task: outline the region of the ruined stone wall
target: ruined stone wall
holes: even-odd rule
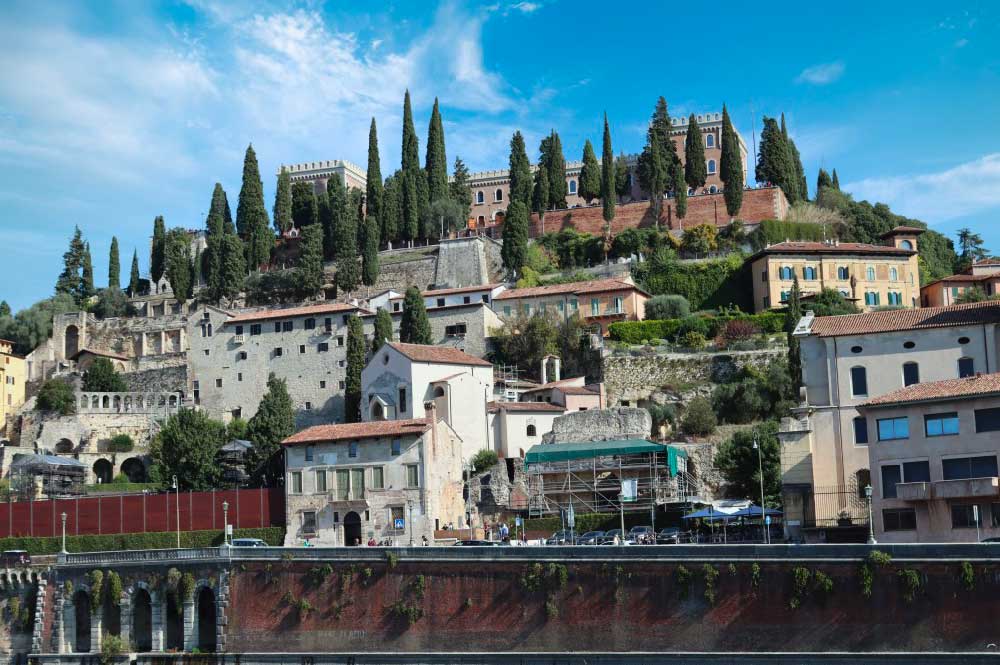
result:
[[[415,253],[413,260],[380,263],[379,274],[375,285],[369,287],[361,286],[348,294],[342,293],[338,295],[337,300],[344,301],[354,298],[363,299],[390,289],[404,293],[408,286],[416,286],[423,291],[434,286],[437,262],[436,249],[425,254]],[[331,280],[335,271],[334,264],[328,264],[327,269],[327,278]],[[383,253],[383,257],[396,255]]]
[[[177,354],[153,359],[142,359],[139,364],[140,370],[123,374],[129,391],[138,392],[188,392],[188,374],[186,354]]]
[[[652,424],[650,413],[645,409],[621,407],[572,412],[554,419],[551,431],[543,435],[542,443],[562,443],[616,440],[635,438],[643,439],[649,436]]]

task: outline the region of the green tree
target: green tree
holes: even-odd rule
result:
[[[740,212],[743,198],[744,182],[744,174],[738,137],[733,126],[725,104],[723,110],[720,167],[720,178],[723,183],[723,191],[727,212],[731,218],[737,216]]]
[[[582,198],[589,204],[601,195],[601,177],[600,166],[597,160],[595,151],[589,139],[585,141],[582,159],[582,165],[579,177],[577,193]]]
[[[223,257],[223,241],[226,230],[226,213],[228,205],[225,192],[220,183],[216,183],[213,190],[209,212],[206,219],[206,247],[204,259],[205,279],[208,293],[211,299],[218,300],[222,291]],[[276,201],[276,210],[278,205]]]
[[[974,263],[989,257],[989,252],[984,246],[984,242],[980,234],[972,232],[969,228],[965,227],[958,230],[957,234],[959,253],[959,261],[961,269],[966,269]]]
[[[226,438],[226,427],[220,422],[212,419],[203,411],[184,408],[168,418],[150,444],[151,478],[164,487],[168,487],[175,476],[180,490],[195,491],[208,491],[216,488],[220,479],[220,468],[216,461],[217,455]]]
[[[80,270],[82,266],[85,247],[79,227],[75,227],[68,249],[63,255],[64,268],[58,279],[55,289],[56,294],[65,294],[77,299],[81,290]]]
[[[401,238],[411,241],[419,237],[420,227],[420,193],[418,181],[418,174],[410,171],[403,171],[403,198]]]
[[[319,293],[323,284],[323,236],[322,229],[319,225],[313,224],[305,227],[302,232],[302,249],[296,271],[296,280],[301,293],[307,297],[313,297]]]
[[[451,199],[460,205],[462,210],[463,219],[468,220],[472,201],[472,196],[469,184],[469,171],[461,158],[456,157],[454,164],[452,181],[450,184],[450,195]]]
[[[92,311],[97,318],[102,319],[120,317],[126,316],[129,312],[129,308],[127,299],[124,293],[118,288],[109,287],[98,292],[97,299]]]
[[[82,257],[80,288],[78,298],[79,302],[84,302],[93,296],[96,292],[94,284],[94,278],[91,254],[88,242],[84,244],[84,249]]]
[[[960,304],[979,302],[995,299],[988,296],[984,290],[981,287],[978,286],[966,289],[956,298],[955,303]]]
[[[820,168],[817,175],[816,192],[817,196],[822,188],[827,187],[833,188],[833,183],[829,173],[822,168]]]
[[[529,211],[522,201],[518,200],[509,204],[503,226],[503,244],[501,250],[501,256],[504,266],[512,276],[516,276],[520,271],[526,260],[528,241]]]
[[[97,358],[90,366],[83,376],[82,390],[90,392],[125,392],[129,389],[124,379],[114,368],[110,360],[106,358]]]
[[[832,177],[831,179],[833,188],[839,191],[840,189],[840,184],[838,175],[836,169],[833,169],[832,173]]]
[[[167,233],[165,241],[165,273],[169,281],[175,297],[182,300],[190,299],[192,292],[190,242],[186,230],[182,228],[174,228]]]
[[[267,382],[267,391],[263,397],[254,416],[247,422],[246,437],[252,442],[254,447],[247,459],[247,472],[265,486],[276,486],[283,475],[283,456],[281,450],[281,442],[295,432],[295,424],[293,404],[288,392],[286,380],[277,378],[271,373]]]
[[[432,344],[432,337],[429,321],[423,299],[418,288],[411,285],[406,291],[404,298],[400,327],[400,341],[406,343],[427,345]]]
[[[263,189],[256,156],[251,143],[246,150],[244,163],[241,188],[237,207],[236,224],[237,231],[246,244],[246,264],[249,269],[256,271],[269,260],[275,237],[270,225],[263,196]]]
[[[157,284],[165,271],[166,228],[164,220],[162,216],[157,216],[154,221],[154,227],[151,247],[150,266],[150,278],[152,283]]]
[[[687,208],[687,187],[684,169],[679,160],[675,160],[672,168],[671,187],[673,189],[675,210],[679,220],[683,220],[686,216]]]
[[[544,221],[544,216],[549,206],[549,196],[550,190],[548,180],[548,170],[541,166],[535,171],[532,204],[532,209],[538,213],[540,221]]]
[[[407,182],[404,182],[403,229],[403,237],[410,240],[420,237],[420,222],[424,208],[429,204],[428,184],[425,172],[420,166],[419,153],[419,143],[414,126],[409,91],[407,90],[404,96],[401,169]]]
[[[364,222],[362,226],[362,259],[361,282],[367,286],[375,286],[379,273],[379,257],[378,250],[380,242],[378,220],[370,215]],[[446,198],[438,202],[447,202]]]
[[[449,191],[444,131],[440,112],[438,99],[435,98],[429,123],[425,162],[428,191],[428,203],[432,203],[441,199],[448,197]]]
[[[804,201],[808,201],[808,190],[804,171],[799,152],[793,140],[788,133],[784,113],[782,113],[780,123],[782,134],[789,151],[789,156],[793,170],[793,174],[795,184],[797,191],[797,200]]]
[[[542,142],[540,149],[541,156],[539,168],[543,166],[548,170],[547,177],[549,184],[549,195],[548,199],[549,209],[563,209],[567,207],[566,197],[567,191],[565,158],[559,134],[553,130]]]
[[[387,309],[379,308],[377,312],[374,324],[374,332],[372,344],[372,353],[377,352],[385,342],[391,342],[393,339],[393,325],[391,315]]]
[[[799,200],[800,184],[789,146],[775,118],[764,117],[763,122],[758,160],[756,167],[756,180],[760,183],[769,183],[780,187],[791,204]]]
[[[358,234],[358,222],[359,208],[357,204],[357,196],[353,190],[347,192],[347,202],[342,213],[339,217],[339,223],[335,233],[336,239],[336,256],[337,266],[335,278],[335,282],[339,292],[347,293],[357,288],[361,276],[358,259],[359,255],[357,242]]]
[[[345,385],[345,422],[359,422],[361,418],[360,410],[362,385],[361,380],[362,371],[365,365],[366,353],[366,345],[361,319],[353,314],[348,321],[347,352],[347,363]]]
[[[9,318],[12,314],[11,309],[8,303],[4,300],[0,300],[0,318]]]
[[[223,237],[220,247],[221,257],[221,274],[219,292],[218,296],[232,300],[243,290],[247,271],[246,267],[243,243],[233,228],[229,228]]]
[[[690,305],[685,297],[678,295],[657,295],[647,301],[645,309],[645,316],[646,320],[657,320],[678,319],[687,317],[690,313]]]
[[[274,205],[273,210],[274,226],[276,231],[282,235],[291,229],[293,224],[293,202],[292,187],[290,178],[290,174],[283,166],[277,178],[277,185]]]
[[[845,299],[843,295],[836,289],[832,288],[824,288],[803,308],[813,311],[816,316],[830,316],[859,313],[857,307],[851,302]]]
[[[451,230],[460,230],[466,227],[467,221],[467,210],[460,203],[449,198],[442,198],[432,202],[427,212],[428,217],[427,224],[439,229],[442,234],[446,234]]]
[[[72,385],[64,379],[54,378],[46,381],[40,388],[36,398],[36,405],[39,410],[62,415],[70,415],[76,412],[76,399],[74,390]]]
[[[337,249],[341,241],[340,233],[345,230],[344,221],[348,216],[349,196],[347,189],[340,178],[330,178],[327,182],[327,206],[328,212],[322,216],[321,221],[323,225],[324,249],[324,257],[328,260],[334,260],[337,255]]]
[[[383,243],[397,242],[402,224],[403,204],[402,173],[398,169],[393,175],[386,179],[383,191],[382,208],[380,218],[380,238]]]
[[[696,190],[705,185],[707,178],[707,171],[703,138],[694,113],[689,115],[685,144],[685,182],[691,188]]]
[[[130,280],[128,290],[129,295],[133,297],[137,296],[139,291],[140,275],[137,255],[137,251],[134,250],[130,273]]]
[[[319,212],[317,199],[313,185],[309,182],[300,181],[292,184],[292,201],[291,210],[294,227],[301,229],[319,223]]]
[[[14,317],[0,317],[0,337],[14,342],[14,352],[23,355],[30,353],[51,336],[53,317],[63,313],[79,311],[79,305],[70,294],[60,293],[52,297],[38,302],[25,309],[20,310]]]
[[[659,97],[647,133],[647,140],[643,150],[638,159],[638,171],[641,188],[649,194],[654,211],[654,217],[657,229],[659,220],[663,194],[670,188],[673,171],[673,165],[676,158],[676,150],[670,136],[670,121],[665,98]]]
[[[109,261],[108,284],[108,288],[120,289],[120,264],[119,247],[117,238],[113,235],[109,255]]]
[[[788,344],[788,367],[791,380],[795,388],[801,385],[801,364],[800,341],[792,334],[802,316],[801,291],[797,276],[794,274],[792,287],[788,302],[788,306],[785,317],[785,328]]]
[[[684,230],[681,241],[681,250],[689,254],[697,256],[702,256],[710,253],[716,250],[718,246],[717,231],[715,225],[703,224]]]
[[[529,316],[518,313],[505,319],[501,327],[489,331],[494,343],[494,361],[498,364],[516,365],[528,377],[540,380],[539,374],[541,359],[547,355],[559,353],[559,331],[553,320],[540,313]]]
[[[616,209],[616,183],[617,171],[612,146],[611,135],[607,116],[605,112],[602,148],[601,181],[600,196],[602,200],[602,217],[608,225],[614,220]]]
[[[780,455],[780,445],[777,437],[778,425],[773,421],[767,421],[749,429],[740,430],[719,446],[714,459],[715,466],[729,484],[733,496],[749,497],[760,497],[761,485],[761,470],[763,470],[763,484],[766,504],[780,505],[781,482]]]
[[[705,436],[712,433],[717,425],[717,418],[708,399],[701,397],[696,397],[689,402],[682,416],[681,425],[684,432],[697,436]]]
[[[530,205],[533,182],[532,181],[531,165],[527,153],[524,138],[520,131],[515,131],[510,142],[509,164],[510,182],[509,201],[522,201],[526,205]]]
[[[618,197],[624,197],[631,195],[631,182],[630,173],[627,161],[624,154],[620,154],[615,161],[615,191]]]
[[[379,148],[378,143],[376,122],[373,116],[370,124],[366,184],[366,219],[371,219],[375,221],[375,225],[380,240],[387,240],[388,236],[383,237],[383,208],[384,188],[381,174]]]

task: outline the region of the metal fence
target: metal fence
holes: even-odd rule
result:
[[[813,514],[806,516],[804,527],[867,526],[869,521],[867,502],[863,492],[863,488],[859,488],[854,479],[847,485],[813,488]]]

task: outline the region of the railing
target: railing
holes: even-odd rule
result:
[[[163,413],[176,411],[183,404],[182,395],[178,392],[162,392],[152,393],[130,392],[81,392],[77,401],[79,413]]]
[[[242,344],[245,342],[245,338],[244,334],[235,334],[233,340],[235,344]]]

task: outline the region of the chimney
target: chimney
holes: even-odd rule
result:
[[[543,357],[541,361],[540,376],[540,380],[542,385],[547,384],[547,357]]]
[[[424,403],[425,413],[425,417],[430,425],[431,439],[430,438],[432,455],[436,455],[438,442],[437,439],[438,430],[437,423],[437,414],[436,403],[433,399]],[[421,503],[424,505],[425,498],[422,496]],[[422,490],[422,495],[424,490]]]
[[[431,423],[437,423],[437,413],[436,402],[433,400],[429,400],[424,403],[425,413],[425,418]]]
[[[559,357],[555,357],[553,360],[554,364],[554,376],[553,381],[560,381],[560,369],[561,361]]]

